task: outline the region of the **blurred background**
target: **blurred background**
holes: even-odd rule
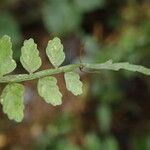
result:
[[[59,87],[63,95],[63,105],[54,107],[45,103],[38,95],[36,85],[36,81],[29,81],[24,83],[26,89],[25,96],[25,117],[23,122],[19,124],[9,120],[0,107],[0,150],[150,150],[150,77],[135,73],[124,71],[117,72],[109,71],[101,71],[99,74],[95,73],[80,73],[84,85],[83,89],[85,93],[80,96],[76,97],[67,91],[64,83],[63,74],[57,75]],[[66,55],[66,59],[64,65],[76,62],[80,60],[84,62],[103,62],[112,59],[114,62],[125,61],[136,64],[140,64],[150,68],[150,4],[149,0],[0,0],[0,36],[6,34],[12,37],[13,45],[14,57],[17,62],[18,66],[14,73],[26,73],[19,61],[21,47],[24,39],[33,38],[38,45],[43,64],[41,70],[52,67],[49,62],[45,54],[45,49],[49,40],[56,36],[62,39]],[[5,85],[1,84],[0,89],[1,91]]]

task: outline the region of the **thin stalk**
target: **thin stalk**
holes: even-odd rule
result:
[[[102,70],[102,69],[118,71],[118,70],[122,69],[130,71],[142,73],[146,75],[150,75],[150,69],[139,65],[130,64],[127,62],[113,63],[111,60],[104,63],[92,64],[87,63],[73,64],[68,65],[60,67],[59,68],[49,69],[41,71],[31,74],[25,74],[11,75],[7,75],[0,78],[0,83],[6,83],[17,82],[21,82],[31,80],[38,79],[47,76],[62,73],[66,72],[73,71],[76,69],[80,68],[82,70],[86,72],[86,70],[93,70],[91,71],[98,70]]]
[[[80,67],[82,65],[80,64],[73,64],[69,65],[63,66],[59,68],[49,69],[41,71],[31,74],[23,74],[11,75],[7,75],[0,78],[0,83],[6,83],[17,82],[21,82],[31,80],[37,79],[47,76],[61,73],[65,72],[72,71]]]

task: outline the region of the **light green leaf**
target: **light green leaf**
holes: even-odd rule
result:
[[[150,69],[142,66],[140,65],[134,65],[127,62],[114,63],[110,60],[104,63],[98,64],[83,64],[84,66],[85,67],[89,69],[94,69],[98,70],[102,69],[111,70],[117,71],[121,69],[124,69],[129,71],[138,72],[142,73],[146,75],[150,75]]]
[[[78,95],[82,94],[83,90],[82,92],[82,85],[83,87],[81,80],[80,82],[80,77],[77,73],[73,72],[66,72],[64,75],[67,89],[73,93],[74,95]]]
[[[12,44],[10,38],[11,37],[4,35],[6,36],[3,36],[0,40],[0,76],[2,76],[11,72],[16,68],[16,62],[13,60],[12,55],[13,57]]]
[[[55,67],[59,67],[63,62],[65,58],[65,55],[63,51],[63,45],[61,43],[60,39],[56,37],[57,38],[53,38],[55,39],[49,41],[48,44],[47,48],[46,49],[46,53],[50,61],[53,65]]]
[[[38,84],[38,92],[41,97],[43,97],[46,102],[52,104],[54,106],[63,104],[62,103],[62,94],[61,94],[57,85],[57,79],[54,77],[46,77],[39,79]]]
[[[24,114],[23,115],[24,106],[23,101],[24,89],[23,85],[16,83],[12,83],[14,84],[8,84],[3,91],[1,98],[1,102],[3,107],[3,112],[7,114],[9,119],[14,120],[17,122],[21,122],[23,118]]]
[[[36,71],[36,70],[40,68],[41,64],[41,58],[39,56],[39,52],[37,48],[37,44],[35,44],[33,39],[30,38],[29,40],[25,40],[24,43],[23,47],[21,49],[21,55],[20,60],[24,68],[30,73],[32,73]]]

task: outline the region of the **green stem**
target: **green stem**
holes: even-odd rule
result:
[[[7,75],[1,78],[0,79],[0,83],[4,83],[17,82],[21,82],[31,80],[37,79],[47,76],[61,73],[65,72],[72,71],[80,67],[82,65],[80,64],[73,64],[69,65],[63,66],[59,68],[45,70],[41,71],[31,74],[25,74],[11,75]]]
[[[119,71],[121,69],[130,71],[134,72],[138,72],[146,75],[150,75],[150,69],[140,65],[136,65],[128,63],[129,62],[124,62],[114,63],[110,60],[104,63],[92,64],[85,63],[84,65],[83,63],[83,65],[85,69],[100,70],[104,69],[105,70],[110,70]]]
[[[60,67],[61,68],[50,69],[41,71],[31,74],[26,74],[10,75],[2,76],[4,77],[0,78],[0,83],[20,82],[22,82],[24,81],[38,79],[47,76],[62,73],[70,71],[73,71],[78,68],[82,68],[86,70],[102,70],[102,69],[118,71],[118,70],[122,69],[135,72],[139,72],[144,74],[146,75],[150,75],[150,69],[139,65],[130,64],[127,62],[113,63],[111,60],[104,63],[92,64],[87,63],[73,64],[68,65]]]

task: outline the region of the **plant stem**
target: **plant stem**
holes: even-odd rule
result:
[[[6,83],[17,82],[21,82],[31,80],[37,79],[47,76],[61,73],[65,72],[72,71],[82,66],[80,65],[82,64],[73,64],[69,65],[63,66],[59,68],[49,69],[41,71],[31,74],[25,74],[11,75],[7,75],[3,77],[0,78],[0,83]]]
[[[114,63],[110,60],[104,63],[92,64],[87,63],[73,64],[68,65],[57,68],[51,69],[49,69],[41,71],[31,74],[25,74],[11,75],[7,75],[0,78],[0,83],[5,83],[18,82],[22,82],[24,81],[38,79],[43,77],[52,75],[66,72],[73,71],[78,68],[81,68],[87,70],[101,70],[103,69],[108,70],[112,70],[117,71],[121,69],[127,70],[130,71],[142,73],[146,75],[150,75],[150,69],[139,65],[130,64],[127,62]]]

